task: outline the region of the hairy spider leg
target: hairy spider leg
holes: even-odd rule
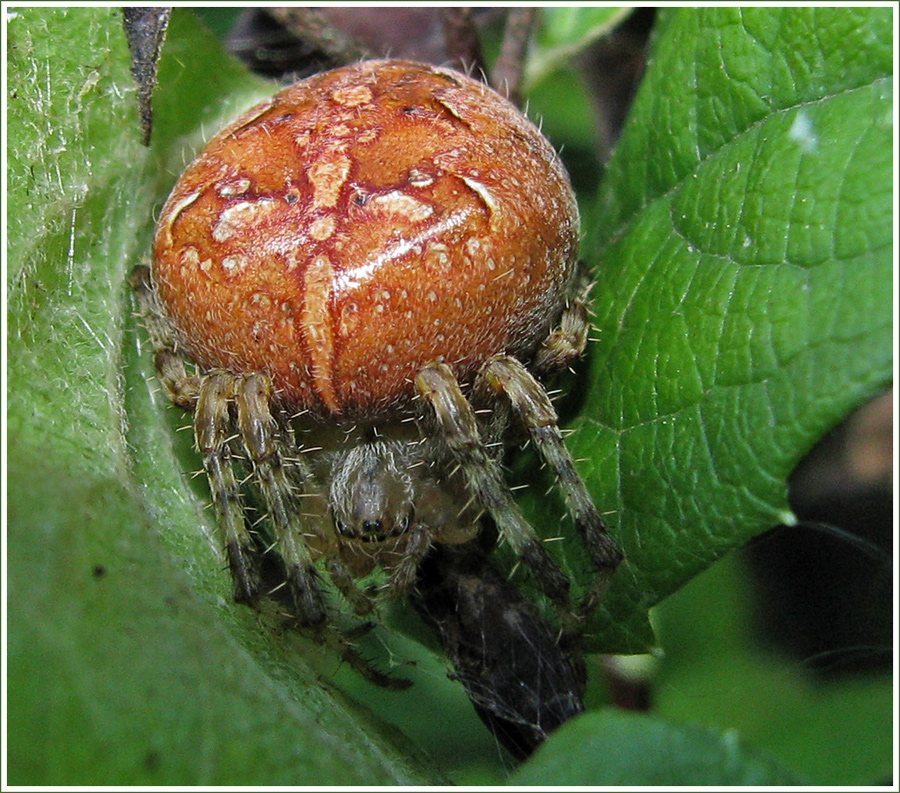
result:
[[[252,374],[235,379],[235,395],[239,433],[247,454],[286,568],[287,581],[295,609],[294,616],[303,627],[318,628],[324,624],[327,618],[325,606],[310,550],[303,539],[306,529],[298,492],[285,467],[283,435],[270,409],[272,382],[266,375]]]
[[[415,582],[419,566],[432,545],[432,534],[429,527],[416,523],[410,526],[408,533],[408,540],[404,550],[404,555],[391,573],[388,588],[389,593],[401,595],[409,593]]]
[[[587,344],[590,327],[587,302],[592,285],[583,278],[579,278],[559,321],[559,325],[545,339],[536,353],[533,365],[534,371],[540,376],[557,373],[568,367],[583,354]]]
[[[353,646],[352,641],[366,634],[376,626],[370,622],[361,625],[346,635],[328,625],[320,632],[319,639],[328,649],[339,655],[359,674],[371,682],[380,687],[395,691],[404,690],[412,686],[412,681],[406,678],[394,677],[378,670]]]
[[[213,504],[224,535],[224,544],[232,577],[234,597],[237,602],[254,603],[260,595],[260,581],[254,544],[246,523],[240,501],[239,487],[234,474],[231,450],[229,444],[231,429],[230,407],[234,396],[234,376],[218,371],[201,380],[194,415],[195,442],[202,457],[209,482]]]
[[[543,388],[520,362],[511,356],[501,355],[490,359],[478,376],[498,393],[502,394],[509,400],[514,412],[531,437],[541,456],[554,474],[569,512],[583,539],[589,555],[599,574],[595,583],[589,590],[581,607],[582,613],[591,612],[605,591],[611,577],[624,557],[608,530],[575,466],[558,426],[558,416]]]
[[[440,430],[454,459],[460,466],[469,490],[494,519],[502,538],[529,567],[539,588],[554,603],[564,635],[577,634],[576,621],[569,602],[569,580],[542,544],[540,538],[519,511],[505,482],[500,464],[490,454],[480,438],[474,413],[449,366],[443,363],[433,363],[424,367],[415,380],[419,392],[431,405]]]
[[[362,617],[369,615],[375,610],[375,600],[358,586],[353,575],[339,559],[332,557],[328,557],[325,564],[329,577],[334,585],[349,604],[354,613]]]
[[[176,340],[152,286],[150,268],[140,264],[132,271],[131,284],[138,301],[141,316],[155,351],[154,362],[158,379],[173,404],[194,412],[194,433],[196,446],[202,456],[219,525],[224,536],[224,546],[232,576],[233,596],[237,602],[252,603],[259,597],[260,583],[252,538],[246,524],[240,501],[239,487],[233,472],[229,445],[231,424],[230,405],[234,395],[233,377],[223,372],[203,378],[187,374],[183,357],[178,353]]]
[[[138,301],[141,318],[150,338],[151,345],[154,351],[154,364],[159,380],[171,402],[181,408],[193,411],[199,394],[200,378],[194,375],[188,375],[185,366],[184,359],[178,351],[175,338],[152,286],[150,268],[144,265],[134,267],[131,277],[131,284]]]

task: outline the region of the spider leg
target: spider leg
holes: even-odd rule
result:
[[[318,628],[326,622],[326,611],[310,550],[302,539],[305,527],[297,489],[286,468],[283,451],[286,445],[282,429],[270,411],[272,386],[269,377],[253,373],[237,380],[236,394],[238,425],[242,441],[253,466],[253,471],[268,512],[287,572],[288,583],[295,607],[295,616],[303,627]]]
[[[375,601],[356,582],[354,577],[348,568],[337,558],[331,557],[326,560],[326,568],[332,582],[351,607],[355,614],[363,617],[372,613],[375,608]]]
[[[141,318],[150,338],[151,345],[155,351],[154,362],[159,380],[173,404],[188,410],[193,410],[199,394],[200,378],[194,375],[187,374],[183,358],[178,351],[178,346],[170,325],[166,318],[152,285],[150,269],[144,265],[139,265],[132,271],[131,284],[138,302]]]
[[[372,629],[375,625],[370,622],[361,625],[348,636],[334,629],[326,631],[322,638],[326,647],[337,654],[365,679],[383,688],[397,691],[407,689],[412,685],[412,681],[406,678],[392,676],[376,669],[356,648],[353,644],[353,639],[360,637]]]
[[[469,490],[491,515],[497,525],[501,536],[530,568],[539,587],[556,606],[564,633],[575,632],[569,601],[569,580],[544,547],[539,537],[520,513],[505,482],[500,465],[489,453],[479,435],[474,413],[450,368],[444,363],[433,363],[424,367],[415,380],[420,394],[431,404],[440,431],[454,459],[460,466]]]
[[[194,418],[194,430],[197,447],[202,456],[216,513],[224,535],[224,543],[233,581],[234,599],[239,602],[252,603],[259,597],[260,583],[253,540],[246,525],[240,501],[239,487],[234,475],[229,439],[231,424],[230,405],[234,395],[234,376],[219,371],[201,380]]]
[[[600,573],[598,583],[590,595],[595,604],[601,596],[613,573],[624,557],[617,545],[608,532],[604,522],[592,500],[585,484],[576,469],[558,426],[558,417],[544,389],[517,359],[502,354],[491,359],[478,376],[497,393],[504,394],[546,463],[554,473],[568,509],[582,537],[591,560]]]
[[[224,544],[233,582],[233,595],[237,602],[252,602],[258,599],[260,586],[259,573],[255,561],[255,548],[242,511],[238,485],[234,475],[229,439],[232,425],[230,407],[234,394],[234,377],[222,372],[203,378],[187,374],[183,359],[177,350],[177,342],[152,286],[150,268],[140,264],[132,270],[131,284],[138,302],[140,313],[155,352],[154,362],[158,378],[172,403],[194,412],[194,433],[196,446],[202,456],[219,525],[224,535]]]
[[[429,550],[432,543],[431,531],[424,525],[417,523],[409,528],[408,541],[405,547],[403,557],[391,573],[388,589],[393,594],[406,594],[410,592],[416,579],[419,566]]]
[[[536,353],[533,364],[534,370],[540,375],[554,374],[568,367],[583,354],[587,344],[590,327],[588,311],[588,297],[592,286],[585,278],[579,278],[573,288],[573,293],[569,298],[568,303],[559,320],[559,324],[546,338]]]

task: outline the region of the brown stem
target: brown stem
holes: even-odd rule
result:
[[[304,7],[291,6],[266,8],[266,12],[296,37],[313,45],[337,64],[346,64],[373,57],[371,51],[363,44],[349,36],[330,23],[320,12]]]
[[[464,7],[452,7],[443,9],[441,15],[444,33],[446,52],[451,65],[467,73],[478,75],[484,73],[484,65],[477,30],[473,22],[471,9]]]
[[[511,8],[508,13],[501,51],[494,67],[491,82],[492,87],[515,103],[519,103],[519,93],[526,47],[536,16],[536,9],[531,7]]]

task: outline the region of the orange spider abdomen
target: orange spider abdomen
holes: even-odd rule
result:
[[[316,415],[377,418],[407,405],[414,393],[413,378],[426,363],[444,360],[465,383],[492,354],[529,355],[560,316],[573,275],[578,241],[578,214],[568,178],[549,142],[514,106],[477,81],[453,71],[411,62],[386,60],[360,63],[311,77],[288,88],[253,109],[216,136],[182,175],[163,209],[156,235],[152,275],[160,298],[186,352],[204,369],[268,373],[284,405]]]

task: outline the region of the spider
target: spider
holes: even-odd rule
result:
[[[179,179],[158,221],[152,267],[138,266],[132,280],[154,349],[157,376],[172,403],[192,412],[195,440],[204,463],[237,601],[254,604],[272,593],[261,564],[277,557],[290,611],[297,625],[351,652],[333,623],[321,576],[326,575],[357,615],[371,615],[381,598],[409,594],[422,561],[432,545],[462,545],[477,536],[485,512],[555,608],[563,641],[572,646],[621,557],[563,442],[555,410],[540,381],[571,364],[584,350],[588,333],[587,288],[577,266],[578,213],[568,177],[548,141],[513,105],[482,84],[457,72],[405,60],[359,62],[299,82],[252,109],[216,136]],[[523,429],[553,473],[598,575],[581,604],[570,603],[570,582],[515,503],[501,467],[505,443]],[[351,655],[353,664],[385,686],[399,683],[379,676]],[[383,583],[366,587],[360,581],[380,569]],[[256,499],[265,519],[254,521],[247,507]]]

